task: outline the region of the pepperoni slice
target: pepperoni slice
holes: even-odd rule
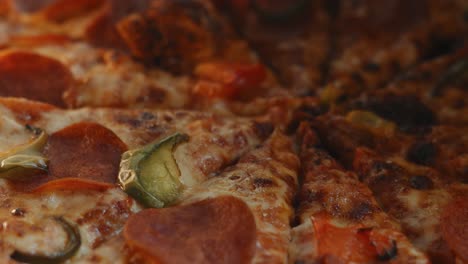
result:
[[[100,192],[116,187],[113,185],[108,183],[104,183],[85,179],[75,178],[64,178],[62,179],[54,180],[46,183],[34,189],[33,192],[38,193],[51,192],[69,190],[85,190],[100,191]]]
[[[45,154],[49,159],[49,176],[53,179],[69,177],[87,179],[111,184],[116,183],[121,155],[127,148],[117,135],[110,130],[96,123],[82,122],[67,127],[51,135],[45,148]]]
[[[124,228],[124,235],[129,248],[147,261],[153,263],[208,263],[237,263],[250,263],[255,251],[256,229],[254,218],[250,210],[244,202],[231,196],[220,197],[208,199],[191,204],[161,209],[150,209],[144,210],[130,217]]]
[[[9,13],[7,12],[9,12],[11,8],[10,3],[10,1],[6,0],[0,0],[0,15],[4,16],[5,15]]]
[[[8,45],[12,47],[34,47],[46,45],[63,45],[71,42],[71,40],[68,36],[57,34],[37,34],[39,35],[16,36],[12,36],[9,41]]]
[[[52,104],[57,106],[64,107],[65,105],[62,99],[63,92],[73,85],[74,81],[71,73],[68,68],[57,60],[36,54],[22,51],[8,52],[0,56],[0,96],[22,97]]]
[[[459,258],[460,258],[464,261],[468,262],[468,198],[464,197],[466,198],[456,200],[449,204],[444,210],[441,217],[441,228],[443,237],[446,241],[449,246]]]
[[[6,98],[0,97],[0,104],[6,107],[12,111],[15,115],[17,119],[21,121],[26,123],[35,121],[40,118],[41,114],[44,112],[50,111],[56,109],[56,107],[52,105],[35,101],[19,98]]]

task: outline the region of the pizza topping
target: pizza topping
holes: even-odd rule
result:
[[[146,206],[160,208],[172,203],[179,195],[183,188],[183,185],[180,180],[180,171],[173,155],[174,150],[179,144],[188,140],[188,135],[177,133],[160,141],[151,143],[139,149],[127,151],[123,154],[120,166],[119,178],[120,184],[124,191]]]
[[[78,228],[73,225],[63,218],[64,217],[56,216],[52,218],[54,221],[62,226],[67,235],[67,243],[62,251],[51,255],[34,255],[19,251],[14,251],[10,258],[19,262],[23,262],[33,264],[50,264],[61,263],[65,261],[70,258],[77,252],[81,245],[81,239],[80,234]]]
[[[64,107],[65,105],[62,99],[62,93],[72,86],[74,82],[73,76],[67,67],[60,62],[54,59],[33,53],[21,51],[6,52],[0,56],[0,96],[22,97],[52,104],[57,106]]]
[[[253,7],[257,12],[262,17],[267,20],[281,22],[287,19],[294,17],[303,10],[310,1],[308,0],[292,0],[288,1],[280,0],[252,0]]]
[[[124,235],[128,246],[134,251],[142,255],[149,261],[160,263],[250,263],[255,251],[256,233],[256,225],[252,212],[244,202],[231,196],[223,196],[204,200],[191,204],[161,209],[147,209],[130,217],[125,226]]]
[[[393,259],[397,256],[397,251],[396,242],[385,235],[371,228],[363,228],[359,225],[344,227],[338,227],[329,222],[326,218],[319,217],[313,219],[314,226],[317,237],[318,245],[318,252],[320,256],[332,256],[344,262],[367,262],[375,260],[386,261]]]
[[[350,122],[364,128],[368,129],[372,131],[381,132],[386,135],[393,135],[396,128],[395,124],[384,119],[371,112],[366,111],[362,111],[356,110],[357,111],[352,111],[347,114],[346,119]]]
[[[398,250],[396,241],[388,237],[388,236],[371,229],[365,229],[364,232],[368,232],[369,240],[371,244],[375,249],[375,251],[377,255],[377,259],[380,261],[389,261],[395,258],[398,254]]]
[[[210,58],[214,57],[221,47],[218,42],[222,40],[218,35],[222,35],[223,29],[209,3],[198,1],[185,1],[159,0],[153,2],[152,7],[143,13],[137,13],[129,16],[119,22],[117,26],[120,34],[131,51],[134,56],[147,62],[156,64],[174,73],[180,73],[192,70],[194,65],[201,61],[205,61]]]
[[[41,185],[33,190],[31,190],[35,193],[41,193],[58,191],[69,190],[86,190],[97,191],[102,192],[115,187],[113,184],[105,183],[92,180],[76,178],[64,178],[62,179],[53,180]]]
[[[12,180],[24,179],[24,178],[40,171],[47,171],[47,158],[41,153],[48,139],[48,135],[40,129],[27,126],[36,136],[29,142],[25,144],[17,146],[5,152],[0,154],[0,178],[6,178]]]
[[[446,207],[441,216],[441,228],[443,237],[446,241],[449,246],[459,258],[463,261],[468,261],[468,239],[467,241],[468,233],[468,198],[465,197],[454,201],[447,206]]]
[[[259,64],[224,63],[212,62],[199,64],[195,70],[195,75],[200,78],[200,79],[194,87],[193,91],[195,94],[210,98],[219,98],[236,99],[248,97],[259,92],[260,86],[266,77],[266,71],[263,65]]]
[[[5,97],[0,97],[0,104],[5,107],[12,111],[17,119],[23,123],[32,122],[36,121],[36,120],[40,119],[42,113],[50,111],[56,109],[56,107],[52,105],[35,101],[25,99],[21,98]]]
[[[12,36],[9,41],[8,45],[12,47],[32,47],[50,45],[64,45],[70,43],[72,40],[68,36],[57,34],[37,34],[39,35]]]
[[[50,159],[49,166],[49,176],[54,179],[69,177],[88,179],[112,184],[116,182],[121,154],[127,149],[126,145],[110,130],[96,123],[82,122],[67,127],[51,135],[45,149],[45,155]]]

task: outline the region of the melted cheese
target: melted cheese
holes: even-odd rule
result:
[[[9,187],[5,180],[0,180],[0,242],[2,246],[0,252],[0,260],[9,261],[9,257],[15,249],[33,254],[52,254],[61,250],[67,241],[67,236],[62,227],[50,219],[54,216],[61,216],[78,227],[81,239],[81,246],[73,258],[68,261],[73,263],[92,258],[98,254],[103,263],[115,263],[114,261],[123,261],[125,257],[122,253],[121,247],[122,241],[120,234],[124,224],[129,215],[142,209],[135,202],[119,189],[111,189],[105,192],[81,191],[65,191],[41,194],[35,194],[13,193],[8,191]],[[11,213],[13,209],[19,209],[24,212],[24,216],[16,216]],[[113,242],[120,239],[119,243]]]
[[[261,226],[259,247],[265,252],[259,259],[285,259],[287,243],[289,236],[289,219],[292,214],[290,203],[293,191],[291,186],[278,177],[283,177],[296,183],[296,171],[283,165],[280,160],[296,159],[289,149],[290,143],[283,136],[267,145],[266,150],[258,151],[258,156],[273,167],[279,175],[275,175],[272,170],[264,171],[261,164],[251,164],[246,161],[239,167],[238,172],[225,172],[225,176],[244,173],[245,177],[252,174],[272,180],[278,186],[265,193],[262,190],[261,181],[257,191],[251,192],[252,187],[255,187],[255,178],[250,178],[244,187],[226,186],[216,177],[230,164],[263,142],[268,135],[258,129],[258,123],[249,119],[237,118],[218,118],[212,115],[185,111],[145,111],[85,108],[77,110],[52,109],[41,112],[38,108],[33,118],[12,111],[4,106],[0,106],[0,113],[3,119],[0,129],[0,140],[12,145],[17,145],[30,137],[24,127],[24,120],[30,124],[43,129],[50,134],[76,123],[84,121],[97,122],[110,129],[131,148],[136,148],[155,140],[163,138],[177,131],[188,134],[190,138],[189,142],[179,145],[174,154],[182,174],[182,179],[187,186],[194,186],[211,178],[204,186],[210,190],[246,198],[256,213],[257,225]],[[61,227],[47,218],[52,215],[59,215],[78,225],[83,242],[77,254],[70,262],[77,263],[99,262],[104,263],[116,263],[125,261],[124,244],[120,234],[128,215],[141,209],[128,196],[119,189],[113,189],[103,192],[81,191],[68,191],[39,194],[29,194],[14,191],[6,180],[0,180],[0,220],[3,224],[0,240],[0,260],[7,262],[12,252],[19,249],[28,252],[55,252],[63,246],[66,237]],[[24,217],[13,216],[10,211],[18,207],[25,211]],[[276,153],[274,142],[288,142],[288,146],[283,146]],[[272,151],[283,158],[272,159],[268,151]],[[275,241],[272,250],[268,250],[270,238]],[[24,104],[25,100],[12,99]],[[22,236],[18,235],[17,230],[22,230]],[[268,204],[262,201],[268,198]],[[280,238],[276,238],[280,229]],[[45,242],[54,239],[53,243]]]
[[[238,163],[229,168],[218,176],[210,179],[202,184],[188,190],[181,198],[181,202],[186,204],[212,197],[227,195],[234,196],[244,201],[253,212],[257,228],[257,234],[256,253],[251,263],[286,263],[288,254],[288,244],[290,240],[290,220],[293,214],[292,201],[294,189],[297,185],[297,174],[298,160],[291,148],[291,143],[283,134],[275,133],[261,148],[249,152],[242,157]]]
[[[74,89],[66,93],[67,103],[74,107],[91,106],[156,106],[160,108],[180,108],[187,105],[190,100],[189,96],[191,87],[190,79],[186,77],[176,77],[157,69],[146,70],[143,66],[133,61],[127,56],[114,51],[95,48],[83,43],[79,42],[62,46],[48,45],[35,48],[36,52],[56,59],[67,65],[79,83]]]

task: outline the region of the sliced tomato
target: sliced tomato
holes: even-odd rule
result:
[[[32,192],[37,193],[51,192],[55,191],[72,190],[85,190],[100,191],[104,191],[111,188],[115,188],[116,186],[112,184],[101,182],[86,179],[78,178],[65,178],[61,179],[50,181],[35,188]]]
[[[264,66],[260,64],[224,63],[223,62],[210,62],[200,64],[196,67],[195,74],[199,79],[199,80],[194,87],[193,92],[197,95],[204,96],[210,98],[220,98],[231,99],[248,96],[250,89],[258,90],[263,82],[266,78],[266,71]]]
[[[354,262],[361,263],[373,262],[379,260],[389,260],[396,256],[396,246],[395,241],[388,237],[369,228],[365,228],[360,225],[354,225],[343,227],[339,227],[331,223],[329,219],[325,217],[315,217],[312,219],[318,243],[318,254],[322,257],[330,257],[341,261],[344,263]]]

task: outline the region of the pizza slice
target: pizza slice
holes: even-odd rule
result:
[[[318,148],[318,138],[307,123],[303,123],[299,129],[298,136],[301,142],[300,153],[303,175],[303,183],[298,196],[299,205],[296,215],[298,219],[298,225],[292,229],[293,239],[291,245],[290,263],[316,263],[320,262],[357,263],[376,263],[382,261],[387,261],[391,263],[429,263],[427,257],[412,245],[401,230],[400,224],[382,210],[375,199],[370,189],[364,184],[360,182],[358,177],[355,173],[345,170],[330,156],[323,150]]]
[[[404,234],[421,250],[427,253],[433,261],[451,262],[455,260],[454,252],[460,252],[453,248],[449,248],[448,241],[453,244],[450,238],[443,237],[441,232],[445,224],[440,221],[445,207],[459,199],[463,200],[465,196],[466,185],[461,177],[446,170],[439,171],[429,167],[446,162],[451,159],[422,165],[422,157],[427,154],[432,155],[427,157],[436,157],[437,151],[436,144],[441,144],[439,148],[443,149],[445,144],[450,148],[448,142],[443,142],[426,145],[433,148],[434,152],[424,150],[417,145],[421,143],[417,138],[399,132],[396,125],[369,112],[359,112],[353,111],[344,118],[330,115],[319,117],[313,124],[325,146],[347,166],[355,171],[359,175],[359,179],[371,190],[376,200],[383,210],[400,223]],[[457,163],[451,163],[454,167],[452,171],[464,168],[459,159]],[[455,142],[462,141],[451,139]]]
[[[234,164],[228,167],[216,176],[186,191],[175,206],[161,210],[147,209],[131,216],[124,229],[124,235],[133,257],[140,263],[250,263],[287,263],[290,234],[290,222],[293,214],[292,201],[297,182],[298,159],[292,148],[292,142],[279,131],[275,131],[263,145],[245,154]]]
[[[123,192],[117,184],[125,184],[117,178],[122,155],[127,151],[152,146],[177,133],[184,135],[179,145],[170,152],[157,157],[174,160],[178,166],[171,173],[178,178],[160,178],[162,186],[175,186],[168,189],[155,187],[159,191],[153,200],[164,203],[156,206],[168,206],[173,204],[180,196],[207,181],[213,180],[229,166],[261,145],[271,150],[270,144],[264,143],[274,130],[270,122],[238,118],[223,118],[205,113],[182,111],[95,109],[63,110],[53,106],[22,99],[1,98],[2,125],[0,133],[2,144],[2,166],[0,170],[0,217],[3,221],[0,258],[8,263],[42,261],[62,261],[71,258],[75,262],[125,263],[130,256],[126,250],[126,244],[121,232],[129,216],[143,209],[144,201],[140,196]],[[289,151],[292,143],[283,137],[277,141],[283,142],[278,151]],[[294,181],[293,167],[286,171]],[[292,158],[292,166],[298,166],[293,154],[289,154]],[[234,200],[235,205],[240,205],[234,198],[228,198],[228,202]],[[47,243],[52,237],[54,242]]]

